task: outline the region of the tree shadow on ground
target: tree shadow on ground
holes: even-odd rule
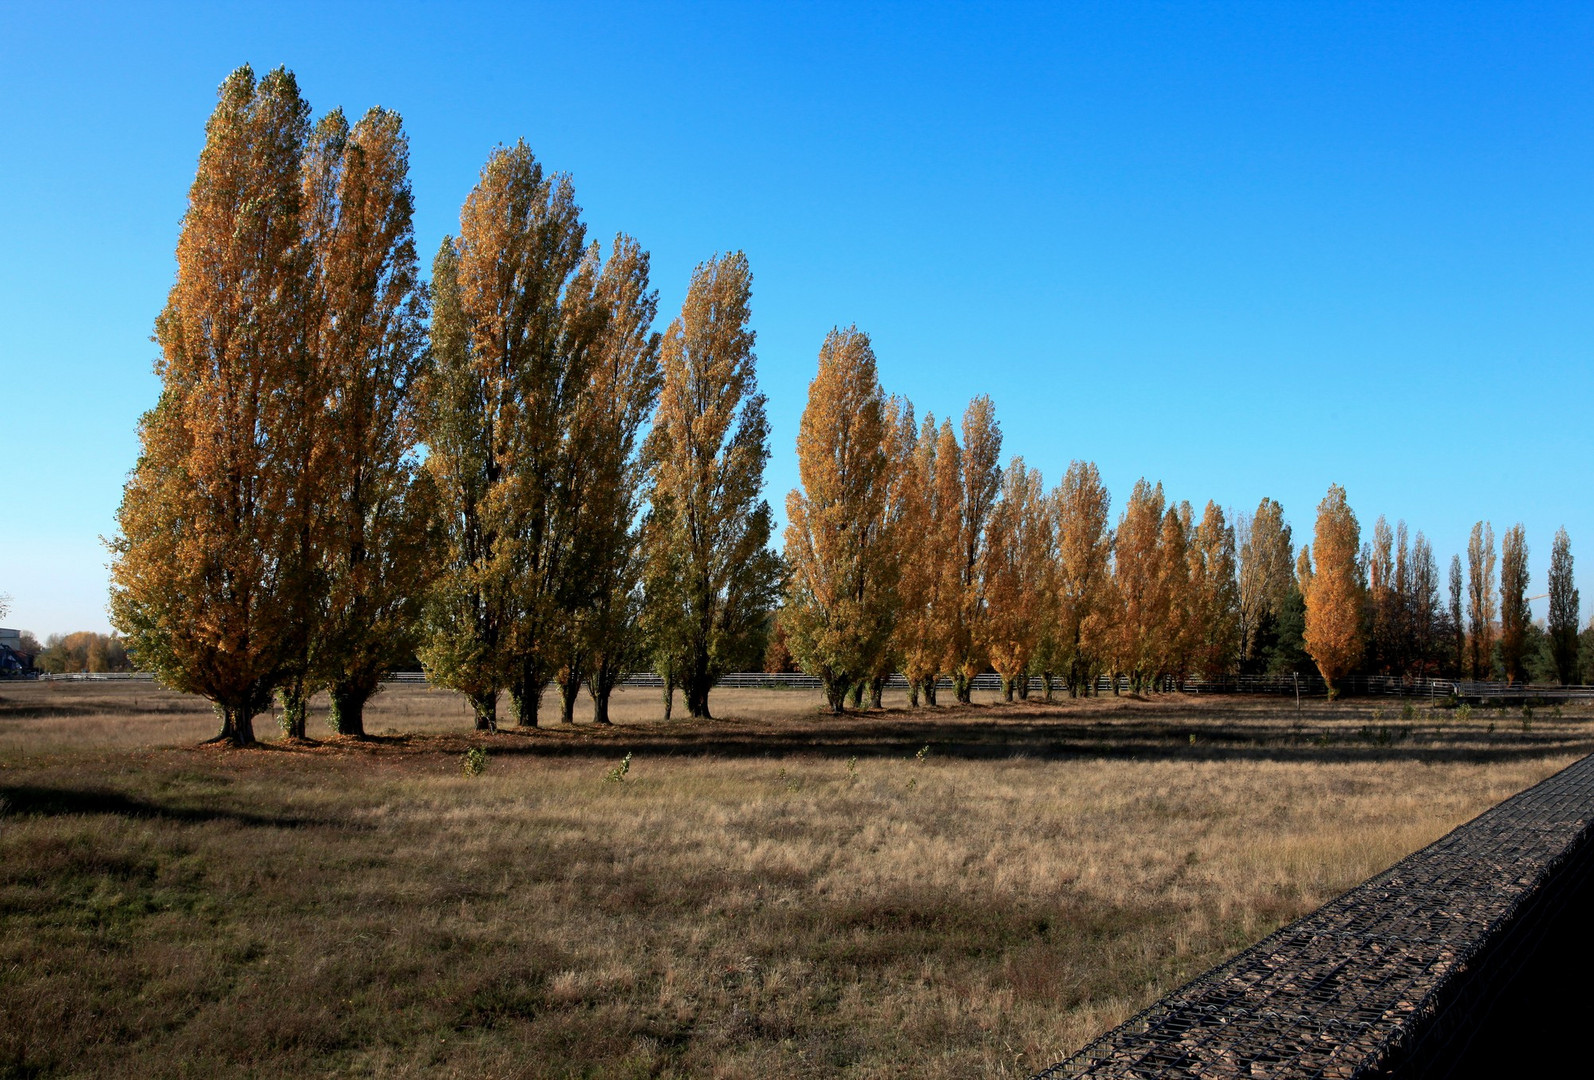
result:
[[[335,824],[321,819],[285,814],[259,814],[225,808],[182,806],[156,802],[101,788],[72,788],[26,785],[0,785],[0,816],[36,816],[45,817],[102,815],[192,823],[223,821],[254,827],[295,828]]]

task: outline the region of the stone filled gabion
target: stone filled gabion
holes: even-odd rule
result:
[[[1037,1075],[1036,1080],[1145,1077],[1346,1078],[1380,1075],[1423,1046],[1463,1032],[1482,992],[1467,994],[1467,981],[1494,983],[1513,966],[1512,954],[1525,947],[1524,924],[1543,920],[1524,914],[1553,906],[1554,896],[1588,873],[1585,846],[1594,823],[1594,757],[1589,757],[1502,803],[1401,862],[1168,995],[1071,1057]]]

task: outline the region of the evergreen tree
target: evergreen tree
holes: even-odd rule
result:
[[[179,234],[177,277],[156,326],[162,396],[140,422],[141,455],[125,488],[113,548],[111,614],[141,668],[153,671],[168,686],[208,697],[220,714],[221,739],[241,746],[254,743],[253,722],[292,663],[303,626],[302,494],[306,481],[290,441],[304,415],[307,359],[305,318],[309,276],[301,218],[301,168],[309,115],[292,75],[279,68],[259,81],[243,66],[221,86]]]
[[[681,315],[671,325],[662,342],[663,385],[658,411],[648,442],[650,517],[648,528],[649,558],[655,561],[648,580],[661,584],[668,575],[677,583],[667,595],[651,595],[672,654],[679,658],[681,683],[690,715],[707,718],[710,687],[725,673],[753,663],[763,653],[764,619],[777,598],[782,573],[779,557],[766,549],[771,527],[769,505],[759,497],[768,453],[764,398],[757,388],[750,316],[751,275],[745,255],[737,251],[701,265],[694,272]]]
[[[1558,681],[1565,685],[1579,681],[1579,595],[1575,585],[1569,537],[1563,526],[1557,532],[1553,542],[1548,582],[1549,600],[1548,629],[1550,648]]]

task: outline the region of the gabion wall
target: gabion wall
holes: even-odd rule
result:
[[[1594,854],[1588,841],[1594,821],[1594,757],[1589,757],[1500,804],[1436,842],[1167,996],[1070,1058],[1038,1074],[1037,1080],[1148,1077],[1342,1078],[1443,1075],[1455,1067],[1494,1000],[1542,944],[1540,938],[1562,908],[1587,891]]]

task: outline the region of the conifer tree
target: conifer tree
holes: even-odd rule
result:
[[[1054,582],[1056,660],[1071,696],[1089,693],[1109,647],[1111,584],[1110,567],[1113,539],[1110,529],[1110,496],[1094,463],[1072,461],[1053,499],[1057,560]]]
[[[1495,552],[1492,525],[1487,522],[1477,522],[1470,533],[1467,553],[1468,563],[1468,598],[1467,619],[1469,650],[1469,675],[1476,679],[1488,679],[1492,673],[1493,625],[1496,614],[1496,598],[1494,582]]]
[[[751,275],[745,255],[737,251],[700,265],[693,274],[681,315],[671,324],[662,341],[663,388],[649,441],[650,553],[679,583],[674,596],[659,597],[661,617],[678,652],[687,707],[693,717],[709,717],[708,691],[724,673],[754,662],[762,653],[765,618],[777,599],[782,573],[779,557],[766,548],[772,523],[768,504],[759,497],[768,453],[764,398],[757,388],[750,316]],[[663,573],[650,573],[650,581],[661,581]]]
[[[1501,655],[1508,685],[1525,679],[1523,662],[1527,629],[1531,619],[1527,600],[1528,572],[1528,550],[1523,526],[1519,523],[1506,530],[1502,537],[1500,567]]]
[[[863,682],[872,682],[888,649],[897,607],[897,556],[894,524],[887,515],[893,478],[892,441],[894,432],[868,336],[852,327],[831,330],[820,350],[818,372],[811,384],[796,443],[801,487],[788,494],[784,557],[790,572],[781,617],[791,652],[805,672],[820,677],[831,711],[841,713],[847,691]]]
[[[292,658],[292,644],[302,629],[299,492],[305,480],[284,438],[303,414],[307,253],[301,226],[301,167],[309,114],[291,74],[278,68],[257,82],[247,65],[234,72],[220,88],[179,235],[177,276],[156,326],[161,399],[140,421],[141,455],[125,488],[113,550],[111,613],[141,668],[153,671],[168,686],[210,698],[221,719],[221,739],[240,746],[254,743],[253,717],[265,709]]]
[[[1565,686],[1577,681],[1579,669],[1579,596],[1575,583],[1569,537],[1563,526],[1557,532],[1553,542],[1548,584],[1549,600],[1548,628],[1552,653],[1559,681]]]
[[[1336,681],[1352,671],[1363,655],[1362,618],[1364,589],[1357,561],[1360,540],[1359,525],[1341,486],[1333,484],[1319,507],[1312,546],[1301,550],[1301,589],[1306,605],[1305,645],[1327,684],[1331,698],[1337,694]]]

